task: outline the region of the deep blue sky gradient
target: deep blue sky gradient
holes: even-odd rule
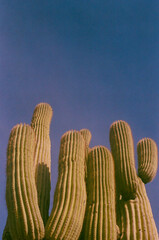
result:
[[[16,1],[2,0],[0,4],[0,119],[0,209],[1,216],[0,221],[0,237],[3,230],[7,216],[7,212],[5,200],[6,164],[6,149],[10,131],[14,125],[21,122],[30,123],[34,107],[41,102],[48,102],[52,107],[54,111],[50,134],[52,143],[52,176],[51,209],[53,200],[53,194],[57,179],[58,155],[61,135],[68,130],[75,129],[88,128],[92,134],[91,146],[98,145],[106,145],[110,150],[109,139],[109,129],[112,122],[119,119],[127,121],[131,126],[134,139],[135,153],[137,142],[144,137],[150,137],[154,139],[159,147],[159,96],[158,92],[159,84],[159,1],[138,0],[130,1],[123,0],[117,1],[112,1],[83,0],[79,1],[67,0],[44,1],[40,0]],[[159,173],[154,181],[146,185],[147,192],[150,200],[157,227],[159,231]]]

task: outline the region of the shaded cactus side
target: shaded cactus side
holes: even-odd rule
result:
[[[67,131],[62,137],[61,140],[59,158],[59,170],[58,179],[54,195],[53,209],[49,218],[46,225],[46,239],[74,239],[74,240],[78,239],[81,231],[85,212],[86,202],[85,172],[84,167],[86,146],[85,141],[81,133],[77,131]]]
[[[11,235],[12,239],[34,239],[38,240],[43,239],[44,235],[44,227],[43,223],[38,206],[38,203],[36,187],[34,176],[34,166],[33,166],[35,146],[35,135],[32,129],[29,125],[25,125],[19,124],[14,127],[11,132],[8,145],[7,154],[7,176],[6,195],[6,199],[8,211],[8,219],[9,231]]]
[[[50,105],[46,103],[40,103],[35,107],[31,122],[31,126],[35,133],[36,138],[35,159],[34,157],[35,174],[35,178],[38,196],[38,202],[41,214],[45,225],[47,221],[49,214],[50,197],[51,183],[51,151],[50,132],[50,128],[51,120],[53,115],[53,111]]]
[[[144,138],[139,141],[137,145],[138,163],[138,175],[142,180],[145,184],[153,180],[156,175],[158,166],[158,153],[157,146],[154,140],[153,140],[149,138]]]
[[[87,204],[84,223],[80,239],[89,240],[105,239],[106,240],[117,240],[116,224],[115,201],[115,184],[114,163],[110,151],[106,147],[102,146],[98,146],[91,149],[90,150],[88,155],[87,170],[88,173],[86,182],[87,190]]]

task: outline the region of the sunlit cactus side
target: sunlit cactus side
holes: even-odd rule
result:
[[[110,152],[106,147],[102,146],[97,146],[89,150],[87,166],[88,173],[87,178],[87,204],[84,223],[80,239],[85,240],[96,240],[100,239],[109,240],[117,240],[116,222],[115,201],[115,181],[114,162],[112,156]]]
[[[6,198],[8,213],[8,221],[9,231],[11,235],[12,239],[38,240],[43,239],[44,235],[44,227],[40,212],[38,205],[37,193],[34,175],[34,167],[35,139],[35,134],[31,127],[28,125],[17,124],[12,130],[9,139],[7,151],[7,175],[6,194]]]
[[[133,199],[136,197],[138,185],[138,179],[135,167],[134,148],[134,146],[132,134],[130,127],[126,122],[120,120],[113,123],[110,128],[110,140],[111,150],[115,163],[115,164],[116,186],[118,190],[124,199]]]
[[[157,146],[154,140],[153,140],[149,138],[144,138],[139,141],[137,145],[138,161],[138,175],[142,180],[145,183],[147,183],[153,180],[156,175],[157,171],[158,163],[158,153]]]
[[[47,222],[45,230],[46,233],[45,238],[51,240],[59,239],[72,240],[72,239],[77,240],[79,237],[82,227],[85,212],[86,202],[86,197],[85,174],[84,168],[85,156],[85,152],[86,144],[84,139],[82,135],[79,131],[72,130],[67,132],[62,136],[61,140],[59,158],[59,168],[58,179],[54,195],[53,210],[52,208],[51,214]]]
[[[123,240],[156,240],[158,239],[158,235],[156,225],[153,216],[150,204],[146,191],[145,186],[141,179],[139,177],[139,185],[138,189],[137,196],[134,200],[123,201],[125,200],[121,199],[118,201],[118,205],[120,210],[120,215],[118,218],[118,223],[120,227],[121,235],[120,239]]]
[[[50,126],[53,114],[53,111],[50,105],[46,103],[39,103],[35,108],[32,118],[31,122],[31,126],[33,129],[35,133],[36,139],[36,146],[34,163],[35,167],[35,176],[36,184],[38,195],[38,202],[41,214],[45,225],[48,218],[49,212],[50,199],[51,181],[51,153],[50,132]]]

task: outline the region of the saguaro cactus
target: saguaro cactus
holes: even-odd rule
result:
[[[48,218],[49,212],[50,199],[51,181],[51,153],[50,132],[50,126],[53,113],[53,111],[50,105],[46,103],[41,103],[36,106],[32,117],[31,124],[36,136],[36,146],[34,162],[35,168],[35,178],[38,195],[38,202],[41,214],[45,225]]]
[[[6,199],[8,211],[8,221],[9,229],[12,239],[24,239],[28,240],[32,239],[37,240],[43,239],[44,235],[44,227],[40,212],[38,207],[38,203],[37,194],[34,175],[34,166],[33,166],[35,146],[35,135],[32,129],[29,125],[25,125],[19,124],[14,127],[11,132],[8,145],[7,154],[7,178],[6,195]]]
[[[129,126],[126,122],[122,121],[116,121],[111,125],[110,130],[110,142],[112,154],[115,162],[115,167],[116,183],[118,191],[121,193],[123,198],[126,199],[133,199],[136,197],[138,184],[138,179],[135,167],[134,148],[132,134],[131,130]]]
[[[113,123],[110,129],[110,141],[112,153],[114,157],[115,161],[116,185],[117,189],[116,200],[117,224],[119,225],[121,235],[120,240],[158,240],[158,235],[151,208],[146,192],[145,186],[141,179],[137,176],[134,161],[134,152],[132,155],[133,143],[131,132],[129,125],[125,122],[121,121],[116,121],[118,122]],[[157,168],[158,157],[157,156],[157,147],[154,141],[149,139],[142,139],[138,144],[138,149],[139,171],[140,175],[145,182],[151,179],[152,180],[156,174]],[[137,184],[137,188],[133,187],[131,191],[126,187],[131,186],[136,186]],[[127,191],[129,198],[125,198]],[[134,194],[129,194],[134,192]]]
[[[86,202],[85,172],[84,170],[85,154],[85,150],[86,146],[85,141],[81,133],[77,131],[69,131],[63,135],[61,141],[59,157],[59,174],[55,192],[54,197],[53,209],[46,225],[46,239],[65,239],[75,240],[79,237],[82,227],[85,212]]]
[[[118,223],[120,227],[121,236],[120,240],[156,240],[158,239],[158,235],[156,226],[154,221],[150,203],[147,196],[145,186],[141,179],[139,177],[139,185],[137,195],[137,197],[133,200],[124,201],[123,199],[118,200]]]
[[[90,149],[88,156],[87,168],[88,172],[87,179],[87,204],[85,218],[82,232],[81,239],[88,240],[98,240],[102,239],[109,240],[117,240],[116,223],[115,200],[115,182],[114,163],[110,151],[106,147],[102,146],[98,146]]]
[[[130,127],[125,121],[117,121],[111,125],[110,132],[110,142],[112,154],[105,146],[97,146],[89,149],[89,145],[91,138],[91,132],[87,129],[83,129],[79,131],[73,130],[66,132],[61,139],[59,158],[58,178],[54,196],[53,207],[49,219],[48,215],[50,200],[51,176],[51,159],[50,126],[53,113],[51,106],[46,103],[40,103],[35,108],[30,125],[17,124],[12,130],[9,139],[7,151],[7,175],[6,198],[8,212],[8,216],[3,235],[3,240],[40,240],[44,239],[49,240],[118,240],[158,240],[158,235],[149,200],[148,199],[144,183],[152,181],[156,174],[158,165],[158,155],[156,142],[149,138],[145,138],[139,141],[137,146],[138,160],[138,176],[135,169],[134,146]]]

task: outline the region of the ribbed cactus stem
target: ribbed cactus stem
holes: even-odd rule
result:
[[[156,227],[151,208],[150,203],[147,196],[145,186],[141,179],[139,177],[139,185],[136,199],[135,200],[131,200],[125,201],[122,199],[117,202],[118,208],[119,208],[119,212],[117,212],[118,218],[118,223],[120,227],[121,236],[120,240],[157,240],[158,238],[157,228]]]
[[[110,130],[110,142],[112,154],[115,162],[115,163],[116,185],[120,193],[124,199],[134,199],[136,196],[138,184],[138,179],[135,167],[134,148],[133,139],[130,127],[129,126],[126,122],[122,121],[116,121],[111,125]]]
[[[43,239],[44,235],[44,227],[40,212],[38,206],[37,192],[36,188],[33,163],[34,159],[35,147],[35,135],[33,130],[29,125],[25,125],[19,124],[14,127],[11,132],[8,145],[7,154],[7,176],[6,195],[6,199],[8,211],[8,221],[9,229],[12,239],[38,240]]]
[[[53,113],[53,111],[50,105],[46,103],[41,103],[36,106],[32,117],[31,126],[33,129],[35,133],[36,137],[36,147],[34,165],[35,163],[35,176],[38,195],[38,202],[40,210],[44,223],[45,225],[48,218],[50,201],[51,179],[51,153],[50,132],[50,126]]]
[[[84,170],[85,154],[85,141],[83,137],[80,132],[71,130],[73,131],[69,131],[62,136],[61,141],[59,157],[59,172],[58,179],[54,195],[53,209],[49,218],[46,225],[46,239],[52,240],[59,239],[71,240],[74,239],[74,240],[78,239],[81,231],[85,212],[86,202],[86,197],[85,174]]]
[[[85,218],[82,231],[81,238],[83,240],[97,240],[101,239],[110,240],[116,240],[117,238],[116,222],[115,203],[115,181],[114,162],[112,156],[110,152],[106,147],[102,146],[98,146],[90,149],[88,156],[87,171],[88,169],[87,184],[87,204]]]
[[[138,161],[138,175],[142,180],[145,183],[147,183],[153,180],[156,175],[157,171],[158,163],[158,153],[157,146],[154,140],[153,140],[149,138],[144,138],[139,141],[137,145]]]

